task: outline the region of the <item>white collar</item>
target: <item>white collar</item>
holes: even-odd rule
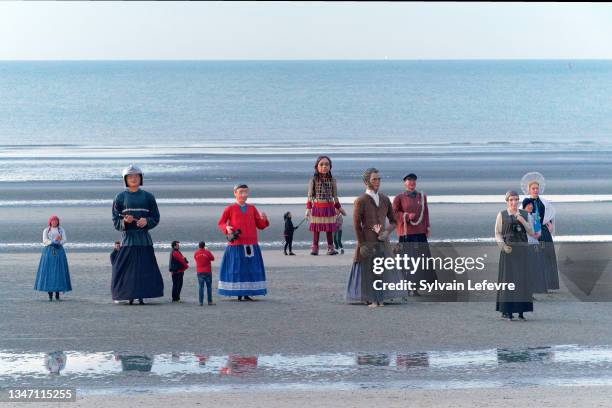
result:
[[[377,207],[379,206],[380,200],[379,192],[377,190],[376,192],[370,189],[366,189],[366,194],[367,194],[371,197],[372,197]]]

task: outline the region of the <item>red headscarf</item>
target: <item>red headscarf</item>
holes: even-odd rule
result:
[[[59,217],[55,214],[51,216],[48,221],[48,226],[51,227],[52,227],[52,223],[54,220],[57,221],[57,225],[59,228],[60,222]]]

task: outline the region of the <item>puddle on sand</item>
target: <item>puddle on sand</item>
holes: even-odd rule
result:
[[[202,391],[228,387],[293,387],[346,389],[355,387],[408,388],[460,388],[529,385],[612,384],[612,346],[595,346],[558,345],[532,348],[496,348],[480,350],[415,352],[409,353],[350,353],[295,355],[210,355],[186,352],[182,353],[147,354],[143,353],[56,351],[45,353],[18,353],[0,350],[0,382],[8,386],[73,386],[82,391],[123,391],[152,390],[156,392],[181,387],[185,390]]]

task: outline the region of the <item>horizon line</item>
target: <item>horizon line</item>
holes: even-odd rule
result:
[[[206,58],[188,58],[184,59],[178,58],[124,58],[120,59],[106,58],[71,58],[61,59],[57,58],[45,59],[10,59],[0,58],[0,62],[432,62],[481,61],[560,61],[564,62],[579,61],[612,61],[612,57],[606,58],[574,58],[566,57],[544,58],[512,58],[507,58],[347,58],[343,59],[325,58],[292,58],[288,59],[274,58],[247,59],[235,58],[224,59]]]

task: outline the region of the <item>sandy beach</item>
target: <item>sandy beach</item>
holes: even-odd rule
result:
[[[609,397],[612,387],[608,386],[571,386],[569,387],[534,387],[515,389],[501,389],[497,388],[483,389],[457,389],[429,391],[425,390],[404,390],[400,389],[315,391],[311,390],[239,392],[171,394],[105,396],[92,396],[78,397],[76,402],[65,403],[66,406],[75,407],[105,408],[138,407],[161,408],[169,405],[185,407],[230,407],[247,404],[251,407],[286,408],[304,405],[319,407],[355,407],[370,406],[403,407],[407,406],[424,408],[445,407],[467,408],[484,407],[512,408],[518,406],[529,408],[552,407],[609,407]],[[27,406],[46,407],[57,407],[57,403],[5,403],[1,406],[17,408]]]
[[[423,390],[359,390],[327,392],[323,391],[299,391],[215,394],[177,395],[160,395],[144,397],[124,397],[118,398],[98,397],[85,397],[74,406],[85,406],[97,408],[110,407],[146,406],[154,408],[175,404],[182,406],[203,406],[228,407],[247,402],[250,406],[287,408],[303,404],[319,407],[351,407],[372,406],[403,407],[407,406],[424,408],[447,407],[467,408],[472,407],[490,407],[509,408],[519,406],[528,408],[537,407],[575,407],[579,406],[604,407],[609,405],[609,397],[612,387],[608,386],[596,386],[592,387],[571,387],[549,388],[539,387],[516,389],[482,389],[438,390],[434,392]]]
[[[217,307],[197,306],[197,281],[192,268],[186,271],[181,304],[170,304],[170,273],[164,272],[165,298],[152,299],[143,307],[113,304],[110,295],[110,265],[107,253],[68,253],[74,290],[60,302],[48,302],[46,294],[32,290],[39,257],[37,253],[15,254],[0,257],[0,268],[5,274],[5,284],[0,286],[0,300],[4,316],[0,324],[3,334],[0,343],[1,349],[34,350],[68,349],[79,350],[122,350],[165,352],[169,349],[226,353],[308,353],[362,351],[411,351],[508,346],[537,346],[549,344],[602,344],[612,335],[612,316],[608,313],[609,303],[563,301],[567,296],[565,287],[555,295],[537,295],[542,300],[535,303],[535,311],[524,324],[500,321],[493,302],[455,303],[426,302],[426,298],[410,298],[408,304],[401,303],[374,310],[358,305],[347,305],[344,300],[347,279],[352,259],[352,251],[336,256],[309,257],[306,251],[298,251],[296,257],[286,257],[279,251],[263,251],[270,294],[251,303],[215,297]],[[168,252],[157,251],[161,271],[167,270]],[[219,261],[215,261],[213,284],[217,285]],[[214,251],[219,260],[223,253]]]
[[[79,61],[0,64],[4,120],[0,122],[0,311],[0,384],[4,387],[75,387],[80,397],[71,406],[103,407],[228,406],[363,406],[476,407],[609,406],[612,365],[612,284],[611,185],[610,102],[610,61],[476,61],[235,62],[162,61],[106,62]],[[419,175],[418,190],[430,197],[431,243],[451,243],[450,255],[488,254],[487,264],[495,266],[500,252],[493,242],[493,225],[508,189],[520,190],[523,174],[539,170],[547,180],[540,193],[556,205],[555,233],[561,288],[552,294],[538,294],[526,321],[504,321],[495,310],[494,295],[455,296],[455,303],[432,296],[397,298],[379,309],[345,302],[345,293],[354,249],[353,199],[364,192],[363,173],[369,166],[380,169],[382,192],[391,197],[404,191],[403,177],[412,171]],[[237,183],[250,184],[250,202],[269,215],[271,226],[257,234],[266,266],[268,295],[248,303],[215,295],[216,306],[199,306],[192,250],[204,239],[217,258],[213,266],[213,286],[217,286],[225,239],[216,224]],[[111,243],[121,237],[111,223],[111,201],[124,187],[120,171],[131,162],[143,168],[144,187],[157,198],[162,221],[151,233],[165,286],[164,298],[148,299],[144,307],[111,301]],[[283,213],[292,211],[295,225],[303,219],[308,181],[317,155],[330,154],[343,208],[345,255],[310,257],[311,234],[304,223],[295,233],[295,258],[282,255]],[[33,287],[40,256],[41,233],[51,213],[58,215],[65,230],[73,291],[52,302]],[[179,239],[192,267],[186,271],[181,303],[170,302],[169,243]],[[497,269],[491,268],[481,278],[497,282]]]

